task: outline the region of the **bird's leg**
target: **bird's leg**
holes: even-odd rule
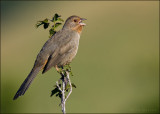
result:
[[[57,65],[55,67],[58,73],[59,73],[60,70],[59,69]]]
[[[63,67],[60,67],[60,68],[56,65],[55,67],[58,73],[63,77],[64,73]]]
[[[66,71],[66,75],[68,75],[66,77],[68,81],[70,88],[70,90],[67,96],[66,97],[65,102],[67,100],[72,92],[72,85],[71,81],[69,77],[69,73],[70,72]]]

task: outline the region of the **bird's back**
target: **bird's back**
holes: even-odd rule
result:
[[[53,45],[56,44],[56,47],[54,49],[53,54],[52,52],[49,56],[49,59],[47,63],[44,68],[43,73],[47,71],[52,67],[54,66],[55,67],[56,65],[60,67],[65,65],[71,62],[73,58],[74,58],[76,54],[78,49],[79,41],[80,37],[78,33],[74,31],[64,30],[63,30],[59,32],[53,37],[53,43],[54,41]],[[57,42],[54,42],[55,41]]]

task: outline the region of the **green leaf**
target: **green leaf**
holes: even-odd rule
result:
[[[42,21],[38,21],[36,25],[37,28],[42,25],[43,25],[44,29],[48,28],[49,25],[48,20],[47,18]]]
[[[62,94],[60,93],[62,92],[60,92],[56,94],[56,97],[59,97],[61,99]]]
[[[72,72],[73,71],[70,71],[70,75],[73,76],[74,76]]]
[[[51,91],[51,93],[50,97],[51,97],[58,92],[59,92],[59,89],[57,87]]]
[[[43,23],[48,23],[48,19],[46,18],[47,19],[43,20]]]
[[[37,28],[42,25],[43,25],[42,22],[37,22],[36,26]]]
[[[55,31],[51,28],[49,31],[50,36],[49,37],[53,36],[56,32],[57,31]]]
[[[51,21],[53,22],[54,21],[58,21],[56,20],[60,17],[62,17],[56,13],[52,19]]]
[[[56,13],[52,19],[51,21],[53,22],[56,21],[54,22],[58,21],[63,22],[65,21],[61,18],[60,19],[61,16]]]
[[[65,21],[61,18],[58,18],[57,21],[59,21],[63,22]]]
[[[56,23],[55,26],[53,24],[54,28],[56,28],[62,24],[63,23]]]
[[[44,29],[47,29],[49,25],[49,23],[44,23]]]
[[[72,84],[72,87],[76,88],[76,85],[74,83],[70,83]]]

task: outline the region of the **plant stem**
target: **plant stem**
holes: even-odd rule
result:
[[[72,92],[72,86],[71,81],[69,76],[69,72],[67,71],[66,71],[68,82],[70,86],[70,90],[65,100],[66,101],[68,99]]]
[[[61,77],[62,83],[62,90],[61,87],[59,85],[58,80],[56,83],[58,88],[61,92],[62,93],[61,100],[61,106],[63,114],[66,114],[66,110],[65,105],[67,100],[71,94],[72,92],[72,86],[71,81],[69,77],[69,72],[67,71],[65,71],[66,73],[63,74],[63,73],[61,73],[62,79]],[[70,90],[66,98],[65,95],[65,89],[66,85],[65,80],[65,76],[67,78],[68,82],[70,86]],[[66,76],[64,75],[65,74],[66,74]]]
[[[65,103],[66,102],[65,99],[65,85],[64,76],[63,74],[62,83],[62,98],[61,96],[62,109],[63,114],[66,114]]]

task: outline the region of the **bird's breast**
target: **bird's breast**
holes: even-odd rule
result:
[[[77,26],[72,28],[72,30],[78,32],[76,33],[81,34],[83,27],[84,26],[79,25]]]

